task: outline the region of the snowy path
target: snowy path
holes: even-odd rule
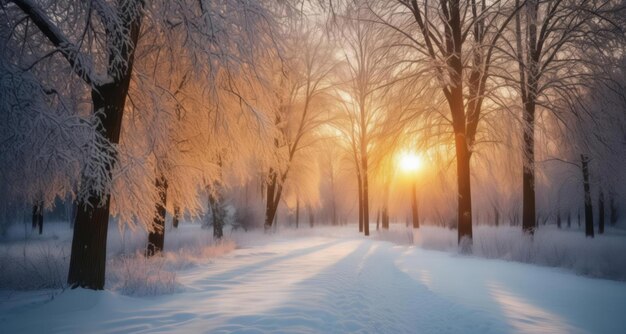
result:
[[[463,257],[371,240],[310,237],[279,241],[266,245],[237,250],[207,265],[181,272],[178,279],[186,286],[184,292],[160,297],[134,298],[107,292],[69,291],[42,305],[1,308],[0,327],[4,333],[31,332],[67,332],[76,333],[107,332],[246,333],[318,332],[323,333],[349,332],[378,333],[506,333],[510,332],[587,333],[626,333],[626,283],[580,277],[560,270],[499,261]]]

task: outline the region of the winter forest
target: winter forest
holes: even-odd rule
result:
[[[0,331],[8,333],[216,333],[626,333],[626,89],[626,1],[615,0],[0,0]]]

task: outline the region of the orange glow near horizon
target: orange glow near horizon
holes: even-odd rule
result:
[[[399,157],[398,157],[400,169],[406,172],[414,172],[418,170],[422,167],[423,163],[421,157],[413,152],[409,152],[405,151],[405,152],[400,153]]]

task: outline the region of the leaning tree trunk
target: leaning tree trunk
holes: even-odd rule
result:
[[[589,170],[588,166],[589,158],[581,153],[582,170],[583,176],[584,193],[585,221],[585,233],[587,237],[594,237],[593,215],[590,189],[589,178]]]
[[[164,248],[165,218],[166,214],[167,186],[167,181],[164,175],[162,175],[156,179],[155,184],[159,194],[159,201],[155,204],[156,211],[152,227],[153,230],[149,233],[147,247],[145,253],[146,257],[151,257],[161,252]]]
[[[99,290],[104,288],[105,275],[107,235],[110,203],[110,194],[102,195],[91,191],[85,200],[79,200],[75,221],[68,277],[68,284],[73,288],[80,287]],[[99,121],[98,131],[112,144],[119,143],[123,114],[132,71],[134,56],[134,47],[137,43],[141,24],[141,13],[133,13],[129,10],[125,10],[122,19],[127,25],[130,43],[125,43],[119,47],[117,56],[110,55],[109,75],[115,79],[111,82],[94,86],[91,93],[94,111]],[[126,61],[122,69],[110,68],[117,62],[120,57]],[[82,186],[87,187],[94,182],[84,173]],[[110,175],[114,166],[114,162],[107,167]],[[115,40],[115,36],[110,36],[111,40]]]

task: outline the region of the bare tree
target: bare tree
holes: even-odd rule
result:
[[[331,99],[329,91],[333,84],[330,80],[336,64],[328,44],[328,38],[313,27],[302,27],[304,30],[286,38],[287,46],[292,50],[298,50],[291,59],[286,59],[284,65],[284,75],[277,79],[277,87],[278,91],[275,122],[279,132],[274,142],[276,161],[274,165],[270,167],[266,184],[266,196],[265,229],[268,230],[272,227],[285,185],[292,166],[302,150],[309,148],[316,140],[315,130],[324,123],[328,116],[328,103]]]
[[[536,214],[535,191],[535,128],[538,107],[544,107],[549,110],[559,95],[571,99],[577,85],[583,84],[588,74],[586,70],[588,58],[578,50],[589,41],[599,42],[600,37],[617,28],[607,15],[615,8],[610,1],[586,1],[570,0],[548,1],[529,0],[525,1],[516,0],[516,5],[522,8],[516,13],[515,24],[515,48],[514,57],[517,61],[519,70],[519,95],[522,103],[523,151],[523,212],[522,223],[524,231],[532,233],[535,227]]]
[[[427,1],[407,0],[399,0],[392,4],[381,6],[374,4],[370,5],[371,12],[375,15],[377,22],[396,32],[399,39],[398,45],[406,45],[411,51],[406,54],[414,58],[406,60],[418,63],[429,63],[432,75],[436,77],[449,108],[451,117],[450,124],[453,130],[456,153],[458,199],[458,239],[460,243],[463,238],[472,239],[472,207],[470,181],[470,159],[474,146],[483,103],[489,90],[488,86],[492,64],[499,41],[505,28],[513,18],[516,11],[515,6],[507,6],[508,1],[497,1],[493,3],[479,2],[442,1],[436,4],[431,4]]]

